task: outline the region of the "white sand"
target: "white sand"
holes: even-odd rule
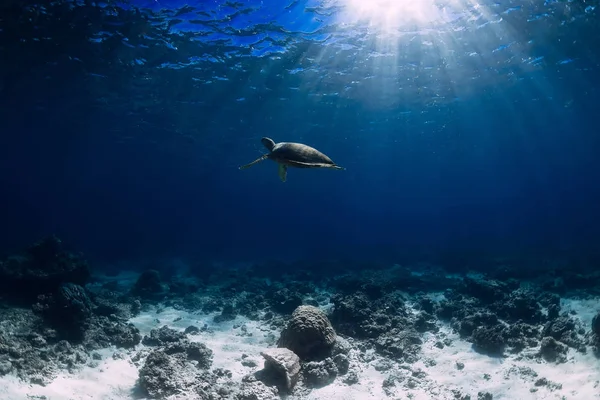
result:
[[[491,358],[474,352],[469,343],[463,341],[446,327],[442,329],[454,343],[442,349],[434,347],[435,339],[432,335],[426,336],[422,360],[412,365],[412,370],[421,369],[426,375],[415,389],[406,389],[404,381],[391,388],[392,397],[388,397],[383,390],[382,383],[389,374],[408,376],[408,372],[395,367],[385,372],[379,372],[371,365],[359,365],[359,384],[348,386],[339,378],[331,385],[312,391],[307,400],[325,399],[330,400],[395,399],[432,400],[453,399],[449,389],[456,389],[476,400],[478,391],[489,391],[495,400],[512,399],[600,399],[600,361],[590,353],[584,355],[571,351],[568,362],[564,364],[552,364],[532,361],[514,356],[503,358]],[[214,353],[213,366],[231,370],[234,380],[238,381],[245,375],[261,368],[263,363],[258,351],[266,347],[273,346],[279,332],[271,332],[266,325],[238,317],[233,321],[215,324],[212,315],[191,314],[168,308],[158,314],[154,311],[142,314],[132,320],[143,334],[165,325],[181,331],[191,325],[201,327],[207,325],[210,331],[190,336],[191,340],[204,342]],[[76,374],[62,374],[46,387],[24,384],[11,376],[0,377],[0,400],[25,400],[30,396],[46,396],[46,400],[81,400],[85,399],[116,400],[132,399],[138,368],[129,359],[144,345],[139,345],[136,350],[128,353],[111,349],[101,351],[103,358],[98,368],[86,367]],[[599,300],[563,300],[563,309],[574,309],[588,328],[598,308]],[[534,383],[539,377],[562,384],[562,389],[553,389],[543,386],[536,388]],[[258,366],[254,368],[243,367],[240,362],[243,353],[257,361]],[[513,372],[522,367],[529,367],[538,374],[536,378]],[[116,351],[125,355],[125,359],[112,359]],[[456,367],[456,362],[464,362],[464,369],[459,371]],[[490,378],[484,379],[484,374],[488,374]],[[241,324],[246,327],[244,333]]]

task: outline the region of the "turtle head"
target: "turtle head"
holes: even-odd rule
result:
[[[270,151],[272,151],[275,146],[275,142],[271,139],[267,137],[263,137],[261,140],[262,144]]]

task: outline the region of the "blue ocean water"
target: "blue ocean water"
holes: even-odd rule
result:
[[[600,98],[600,33],[598,1],[516,1],[425,0],[420,2],[371,0],[203,1],[134,0],[130,2],[60,1],[41,2],[12,0],[0,5],[0,111],[3,125],[0,136],[1,253],[9,253],[49,234],[55,234],[71,247],[100,262],[183,257],[194,262],[315,259],[452,260],[519,255],[584,258],[597,257],[600,234],[600,138],[597,121]],[[279,182],[276,164],[268,160],[242,172],[237,168],[266,152],[259,141],[264,135],[278,141],[303,142],[324,152],[346,171],[289,169],[287,183]]]

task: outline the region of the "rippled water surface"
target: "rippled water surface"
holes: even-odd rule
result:
[[[57,1],[23,6],[19,0],[4,8],[2,20],[3,53],[12,54],[5,86],[10,86],[10,76],[37,71],[39,80],[75,75],[93,91],[93,103],[113,107],[127,103],[132,112],[167,102],[199,103],[206,107],[229,107],[239,109],[266,96],[282,100],[301,99],[308,106],[323,102],[345,107],[360,106],[393,109],[400,113],[451,102],[515,84],[522,80],[535,80],[539,71],[588,73],[597,68],[586,59],[598,46],[596,1],[509,1],[427,0],[411,2],[407,0],[271,1],[139,1],[128,3],[80,1]]]

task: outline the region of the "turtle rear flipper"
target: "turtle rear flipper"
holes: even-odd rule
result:
[[[239,167],[240,170],[246,169],[260,162],[265,160],[268,156],[269,155],[264,155],[250,163]]]
[[[342,170],[346,170],[346,168],[338,165],[337,164],[319,163],[310,163],[298,161],[288,161],[288,165],[301,168],[322,168],[329,169]]]
[[[287,166],[283,164],[279,164],[278,167],[278,171],[279,177],[282,182],[286,182],[287,174]]]

